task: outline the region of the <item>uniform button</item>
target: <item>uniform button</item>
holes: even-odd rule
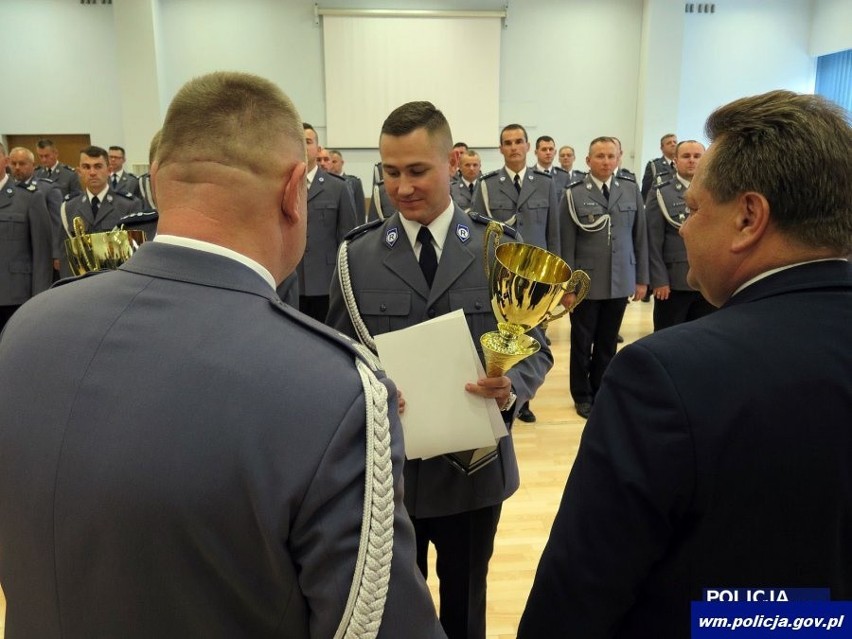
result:
[[[387,308],[386,304],[382,303],[380,306],[380,310],[381,312],[385,312],[387,309]]]
[[[430,308],[427,313],[428,317],[433,318],[436,316],[436,312],[434,308]]]
[[[482,302],[478,301],[476,301],[474,305],[477,310],[481,309],[482,307]]]

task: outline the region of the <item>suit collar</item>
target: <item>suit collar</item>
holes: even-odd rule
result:
[[[852,290],[852,265],[847,261],[837,259],[807,262],[779,270],[763,277],[742,288],[729,299],[722,307],[727,307],[798,290],[822,288],[844,288]]]
[[[308,191],[308,202],[318,194],[324,190],[325,183],[328,178],[325,172],[317,165],[315,168],[315,172],[311,181],[311,185]]]
[[[151,277],[249,293],[273,300],[277,294],[260,275],[245,265],[229,257],[185,247],[155,242],[146,242],[118,269]]]

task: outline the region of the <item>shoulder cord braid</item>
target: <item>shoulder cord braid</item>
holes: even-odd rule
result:
[[[152,186],[151,183],[150,175],[144,175],[139,178],[139,188],[142,195],[144,204],[146,205],[146,209],[155,209],[156,207],[154,203]]]
[[[377,213],[378,219],[383,220],[385,219],[382,208],[381,198],[379,185],[377,184],[373,186],[373,203]]]
[[[66,233],[69,238],[73,238],[75,236],[70,232],[69,224],[67,219],[66,208],[67,201],[63,201],[60,212],[60,218],[64,229]]]
[[[572,188],[566,189],[566,198],[568,205],[570,215],[574,223],[582,230],[588,232],[597,232],[607,227],[609,233],[609,227],[611,222],[610,213],[605,213],[596,221],[589,223],[584,223],[580,221],[576,211]]]
[[[480,184],[480,190],[482,195],[483,203],[485,209],[485,213],[488,217],[493,219],[490,209],[490,205],[488,191],[487,186],[484,179],[480,178],[479,182]]]
[[[681,228],[682,223],[675,220],[671,217],[668,210],[662,195],[661,189],[657,188],[656,198],[659,205],[662,213],[668,224],[677,230]]]
[[[378,635],[388,592],[393,549],[394,497],[393,473],[390,449],[390,435],[387,388],[374,375],[367,364],[358,358],[356,364],[364,389],[366,410],[366,464],[363,514],[359,549],[353,579],[343,616],[333,639],[372,639]]]
[[[348,261],[348,240],[344,240],[339,247],[337,263],[339,280],[344,299],[349,316],[358,338],[361,343],[375,353],[377,350],[375,343],[367,327],[362,318],[357,305],[351,283]]]

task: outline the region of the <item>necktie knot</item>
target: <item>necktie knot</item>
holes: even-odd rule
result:
[[[418,232],[417,239],[421,246],[419,261],[420,267],[429,288],[431,288],[438,265],[436,250],[432,243],[432,235],[427,226],[421,226]]]

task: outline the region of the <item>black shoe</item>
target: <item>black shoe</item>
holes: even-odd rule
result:
[[[517,417],[520,421],[527,423],[536,423],[536,417],[529,407],[529,403],[525,403],[519,410]]]
[[[592,404],[589,402],[579,402],[575,404],[575,407],[577,414],[584,418],[588,419],[592,409]]]
[[[617,336],[617,343],[624,343],[624,339],[619,333]]]

